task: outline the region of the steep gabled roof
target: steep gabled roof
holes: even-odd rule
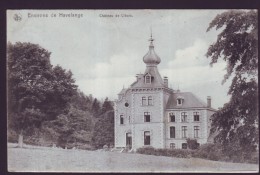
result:
[[[120,92],[119,94],[126,94],[124,93],[128,90],[125,88],[123,88]]]
[[[157,67],[147,67],[145,73],[143,74],[139,74],[138,77],[137,81],[132,84],[131,87],[140,87],[144,88],[149,87],[163,87],[165,86],[163,80],[160,75],[158,71]],[[145,83],[145,75],[149,74],[148,73],[152,76],[152,80],[151,83]]]
[[[167,103],[166,108],[167,109],[174,109],[191,108],[207,108],[207,104],[205,103],[200,99],[193,94],[194,93],[188,92],[173,92],[170,96]],[[180,96],[184,98],[182,105],[178,106],[177,103],[177,97],[179,97]]]

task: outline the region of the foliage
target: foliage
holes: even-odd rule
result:
[[[93,100],[91,96],[87,96],[82,92],[78,90],[78,92],[72,96],[71,103],[71,105],[83,111],[91,111],[92,104]]]
[[[101,108],[102,114],[108,111],[113,110],[113,106],[111,101],[109,101],[107,97],[106,98],[102,106],[102,110]]]
[[[56,120],[49,121],[44,123],[43,127],[43,131],[45,131],[45,134],[51,134],[56,133],[57,137],[57,142],[53,142],[58,146],[65,147],[69,145],[72,145],[77,146],[78,143],[89,143],[90,141],[91,135],[90,133],[93,127],[93,124],[91,119],[92,117],[88,112],[80,110],[71,106],[68,110],[70,111],[66,114],[60,114],[57,118]]]
[[[258,152],[250,153],[247,157],[246,159],[242,154],[238,154],[231,156],[233,157],[229,157],[223,152],[222,145],[218,144],[209,143],[201,145],[198,149],[195,150],[185,149],[157,149],[150,146],[147,146],[140,148],[137,149],[137,153],[142,154],[160,156],[174,157],[183,158],[192,158],[190,157],[206,159],[217,161],[241,162],[246,163],[258,163],[259,161],[259,157]]]
[[[225,160],[225,155],[223,154],[221,145],[217,144],[213,144],[210,143],[206,144],[201,145],[201,147],[194,152],[193,157],[204,158],[204,159],[215,160],[215,161],[218,160]]]
[[[109,147],[114,144],[114,111],[107,111],[107,112],[103,114],[99,117],[100,119],[96,122],[94,130],[92,139],[92,143],[95,148],[101,148],[105,145],[109,146]]]
[[[209,26],[208,31],[215,27],[222,30],[218,36],[217,41],[209,47],[206,56],[211,58],[211,65],[212,65],[222,58],[227,62],[227,71],[223,81],[223,83],[232,76],[233,77],[231,85],[228,92],[231,96],[230,102],[226,104],[212,116],[212,124],[211,133],[218,132],[217,136],[214,138],[215,142],[223,145],[223,151],[232,159],[231,157],[239,154],[244,155],[248,154],[249,155],[256,150],[256,147],[259,143],[259,130],[258,125],[259,123],[257,105],[258,107],[258,98],[257,100],[258,92],[258,82],[257,78],[258,68],[258,32],[257,11],[253,10],[231,10],[216,16]]]
[[[8,141],[13,141],[18,139],[18,134],[24,135],[24,141],[29,144],[49,146],[56,144],[57,146],[70,148],[75,147],[86,149],[90,149],[92,138],[99,143],[98,139],[101,139],[100,143],[113,144],[114,133],[113,108],[111,101],[106,98],[103,104],[91,95],[87,96],[78,89],[72,76],[72,71],[67,71],[60,66],[52,66],[50,62],[50,55],[52,54],[37,44],[16,42],[16,44],[8,43],[7,52],[8,98]],[[94,126],[97,121],[99,122],[94,132]],[[104,138],[99,134],[104,134]],[[96,135],[93,138],[93,132]]]
[[[188,148],[194,150],[199,148],[199,145],[196,139],[192,139],[188,138],[187,141]]]
[[[163,156],[173,157],[184,158],[190,158],[192,154],[193,151],[192,150],[182,149],[158,149],[151,147],[142,147],[137,149],[137,153],[150,155]]]
[[[96,117],[100,116],[101,112],[101,109],[100,102],[95,98],[92,104],[92,106],[91,111],[94,117]]]
[[[9,128],[21,133],[29,131],[36,127],[40,126],[43,121],[53,119],[65,110],[69,102],[70,96],[75,93],[77,87],[74,83],[71,71],[67,72],[59,66],[53,67],[50,63],[50,52],[36,44],[18,42],[14,44],[8,43],[7,50],[7,65],[8,87],[8,114]]]

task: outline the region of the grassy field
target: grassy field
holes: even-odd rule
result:
[[[259,170],[258,165],[254,164],[227,163],[194,158],[187,159],[181,158],[176,158],[157,156],[136,154],[122,153],[98,151],[73,150],[69,150],[54,148],[34,147],[20,148],[8,147],[8,171],[15,172],[33,172],[37,171],[44,172],[242,172],[255,172]]]

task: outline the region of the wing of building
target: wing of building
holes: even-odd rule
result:
[[[211,106],[211,98],[207,96],[207,104],[190,92],[182,92],[179,90],[174,90],[168,87],[168,78],[166,77],[162,78],[156,66],[161,62],[161,60],[154,50],[153,40],[151,36],[149,49],[148,53],[143,57],[143,61],[146,65],[146,69],[143,74],[137,74],[135,83],[134,81],[129,88],[123,88],[118,95],[118,98],[115,102],[115,148],[124,148],[126,147],[135,150],[140,147],[151,146],[155,148],[179,148],[186,149],[187,147],[186,138],[195,138],[199,144],[207,143],[209,135],[210,125],[210,116],[216,111]]]

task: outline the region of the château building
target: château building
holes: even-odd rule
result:
[[[199,144],[205,144],[208,140],[210,128],[210,117],[215,111],[211,106],[211,98],[207,96],[207,104],[190,92],[183,92],[169,88],[167,77],[162,78],[157,68],[157,66],[161,61],[160,57],[154,51],[153,39],[151,35],[149,50],[147,54],[143,57],[143,61],[146,65],[146,68],[143,74],[137,74],[136,81],[131,84],[129,88],[123,88],[119,94],[114,106],[115,110],[115,148],[123,148],[127,147],[135,150],[140,147],[151,146],[155,148],[178,148],[187,149],[187,138],[196,139]]]

